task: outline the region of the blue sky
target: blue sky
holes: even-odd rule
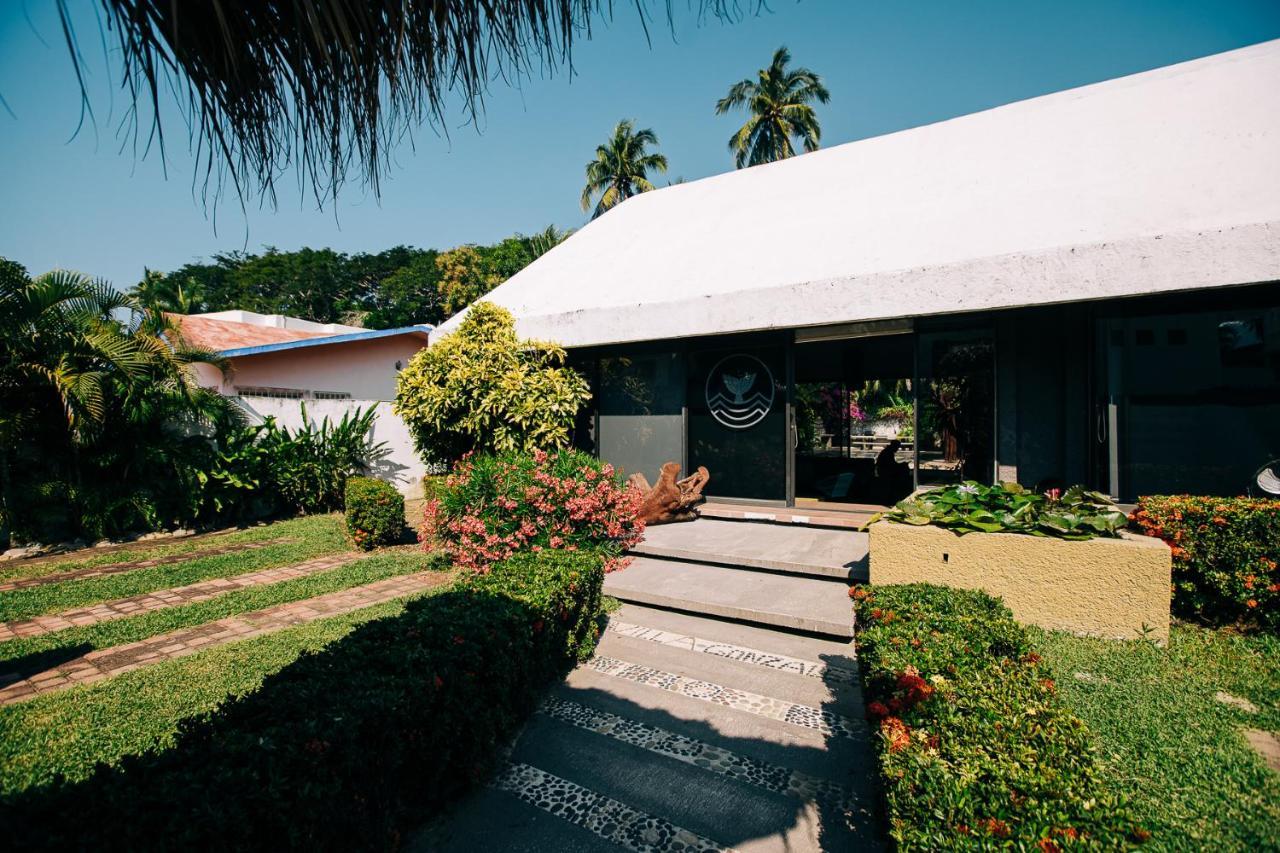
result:
[[[78,269],[129,287],[149,267],[167,270],[220,250],[325,246],[348,252],[380,250],[400,243],[430,248],[492,241],[517,231],[530,233],[546,226],[577,227],[586,220],[578,205],[584,165],[618,119],[628,117],[655,130],[671,163],[670,178],[694,179],[732,169],[726,142],[742,118],[715,117],[712,106],[732,82],[753,74],[780,44],[824,77],[833,98],[819,113],[827,146],[949,118],[989,107],[1280,37],[1280,4],[1274,0],[1077,0],[1073,2],[870,2],[866,0],[771,0],[772,11],[734,24],[698,23],[690,13],[677,14],[675,35],[660,24],[648,45],[626,0],[616,2],[617,18],[575,49],[575,73],[526,80],[518,91],[496,83],[478,132],[457,113],[447,139],[427,127],[416,132],[414,147],[401,146],[379,201],[354,184],[323,212],[302,196],[292,175],[279,182],[279,208],[242,211],[234,200],[218,207],[216,221],[192,190],[193,165],[181,127],[169,127],[168,179],[156,152],[140,162],[114,133],[123,108],[94,30],[92,0],[71,0],[90,65],[97,124],[73,136],[79,117],[79,94],[50,0],[6,0],[0,9],[0,91],[13,115],[0,111],[0,252],[38,273],[54,267]]]

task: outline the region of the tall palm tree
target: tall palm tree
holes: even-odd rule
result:
[[[635,130],[633,120],[625,119],[617,124],[609,141],[605,144],[597,147],[595,159],[586,164],[586,184],[580,197],[583,211],[590,209],[595,194],[600,194],[592,215],[593,219],[631,196],[655,189],[648,177],[650,172],[666,173],[668,162],[664,155],[647,152],[648,146],[658,146],[658,139],[651,129]]]
[[[806,68],[788,69],[791,55],[785,46],[775,51],[770,66],[758,72],[757,80],[745,79],[733,85],[726,96],[716,103],[716,115],[722,115],[733,109],[746,106],[750,113],[748,120],[730,139],[728,146],[734,155],[737,169],[788,158],[796,154],[792,139],[799,139],[806,153],[819,148],[821,130],[812,102],[825,103],[829,102],[829,93],[816,73]]]

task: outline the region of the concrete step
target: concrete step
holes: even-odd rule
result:
[[[632,553],[648,556],[779,572],[848,581],[865,579],[868,573],[868,535],[857,531],[765,524],[758,524],[703,518],[693,522],[653,526],[646,530],[644,541],[632,548]]]
[[[831,636],[849,638],[853,636],[853,613],[846,587],[826,579],[752,571],[707,564],[639,556],[625,569],[607,575],[604,592],[623,601]]]
[[[778,507],[708,501],[698,507],[701,518],[710,519],[836,529],[857,530],[883,508],[869,507],[846,510],[827,510],[802,507]]]

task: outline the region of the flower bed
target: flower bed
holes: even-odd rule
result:
[[[623,550],[641,539],[644,523],[636,516],[643,494],[623,487],[611,466],[573,449],[548,453],[539,450],[531,453],[514,452],[464,458],[426,504],[421,538],[427,548],[443,546],[456,565],[479,571],[520,551],[537,552],[550,549],[602,551],[607,557],[606,572],[619,566]]]
[[[890,835],[901,849],[1007,848],[1053,851],[1080,847],[1119,849],[1146,839],[1146,833],[1134,825],[1125,806],[1105,790],[1093,737],[1057,696],[1052,674],[1032,648],[1027,635],[998,600],[980,592],[921,585],[854,587],[858,618],[858,653],[864,679],[868,716],[879,729],[876,741],[887,805]]]
[[[1254,625],[1273,631],[1280,629],[1280,500],[1181,496],[1142,497],[1131,519],[1135,526],[1147,535],[1161,538],[1170,546],[1173,560],[1173,606],[1179,615],[1216,624],[1235,622]]]
[[[184,722],[172,743],[109,767],[102,765],[85,781],[56,783],[10,796],[0,803],[0,820],[12,849],[392,849],[402,844],[402,833],[424,821],[446,801],[487,776],[513,732],[536,705],[545,687],[593,650],[600,613],[601,560],[598,555],[545,552],[496,564],[486,576],[467,575],[451,589],[409,603],[402,614],[369,622],[316,653],[307,654],[263,682],[258,690]]]

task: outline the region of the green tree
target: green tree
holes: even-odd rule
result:
[[[774,53],[770,66],[758,72],[756,80],[744,79],[733,85],[726,96],[716,103],[717,116],[745,106],[751,114],[746,122],[729,140],[728,147],[734,155],[737,169],[788,158],[796,154],[793,140],[798,139],[807,153],[819,149],[821,132],[813,102],[828,103],[830,95],[818,75],[806,68],[788,69],[791,57],[786,47],[781,47]]]
[[[440,286],[441,273],[437,261],[439,253],[434,250],[415,252],[413,258],[377,282],[370,295],[371,308],[364,319],[366,327],[375,329],[400,327],[422,323],[437,324],[444,319],[444,310],[441,303]]]
[[[579,409],[591,397],[586,379],[565,364],[566,352],[555,344],[518,338],[511,313],[493,303],[481,301],[473,305],[456,331],[443,337],[419,352],[399,375],[395,410],[408,424],[419,452],[430,463],[452,463],[468,452],[547,449],[566,446]]]
[[[105,283],[74,272],[56,271],[32,279],[12,274],[0,278],[0,522],[22,536],[42,536],[51,531],[92,533],[158,523],[157,503],[139,478],[146,476],[160,489],[170,488],[177,478],[164,461],[181,441],[164,429],[181,424],[206,423],[229,414],[226,400],[197,386],[187,366],[198,361],[224,366],[216,355],[187,347],[172,320],[160,312],[143,310],[136,300]],[[117,317],[130,311],[128,323]]]
[[[129,292],[141,304],[152,310],[180,314],[202,313],[206,310],[204,292],[198,280],[192,277],[176,275],[170,276],[156,270],[145,268],[143,279]]]
[[[614,129],[610,139],[596,149],[595,158],[585,165],[586,181],[581,197],[581,207],[585,212],[592,207],[593,199],[598,195],[592,218],[597,217],[631,196],[655,189],[648,176],[652,172],[665,173],[669,165],[665,155],[649,153],[648,148],[660,144],[652,129],[635,130],[633,121],[628,119],[619,122]]]

